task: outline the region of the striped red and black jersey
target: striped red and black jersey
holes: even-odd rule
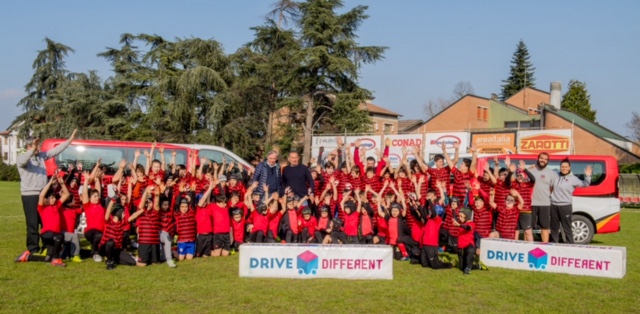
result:
[[[174,216],[173,211],[169,210],[165,211],[161,211],[160,213],[161,225],[161,230],[167,232],[172,238],[175,232]]]
[[[446,186],[445,190],[449,193],[450,178],[451,170],[450,168],[445,166],[446,167],[438,168],[433,168],[429,167],[427,171],[430,176],[429,179],[429,186],[432,187],[436,187],[436,181],[445,182]]]
[[[494,187],[493,183],[491,179],[485,180],[486,179],[482,176],[477,178],[480,185],[480,189],[485,192],[485,194],[489,195],[490,193],[490,189]]]
[[[454,167],[451,171],[454,177],[453,189],[452,196],[457,197],[463,201],[466,194],[466,188],[465,181],[470,181],[476,177],[472,171],[468,171],[464,173],[458,169]]]
[[[429,178],[428,174],[427,174],[420,172],[415,174],[416,180],[420,186],[420,193],[419,198],[424,199],[426,199],[426,197],[429,187]],[[423,181],[420,185],[420,179],[421,177],[425,177],[424,182]]]
[[[117,222],[113,222],[113,217],[112,215],[106,223],[106,227],[99,245],[102,246],[110,240],[114,240],[114,248],[121,250],[125,231],[124,226],[128,224],[128,222],[124,220],[120,220]]]
[[[165,171],[160,169],[158,173],[152,173],[154,172],[150,171],[148,177],[149,183],[147,184],[151,185],[151,184],[155,185],[155,179],[159,177],[162,182],[165,182]]]
[[[101,189],[102,199],[108,198],[108,185],[111,184],[111,179],[109,178],[103,178],[101,181]]]
[[[335,177],[338,182],[337,186],[337,190],[338,194],[343,194],[343,192],[347,183],[349,183],[349,177],[352,176],[348,173],[344,173],[341,169],[340,171],[335,171],[334,174],[336,175]]]
[[[473,217],[473,221],[476,227],[476,231],[479,233],[482,238],[488,237],[492,230],[492,212],[486,203],[485,203],[483,207],[479,209],[474,206],[473,209],[474,213]]]
[[[160,244],[160,239],[161,222],[159,212],[155,210],[151,209],[146,211],[137,219],[139,220],[138,237],[138,242],[141,244]]]
[[[79,193],[79,186],[77,185],[74,187],[67,185],[67,188],[69,192],[73,198],[73,206],[68,206],[71,208],[80,208],[82,204],[81,199]]]
[[[355,177],[352,175],[350,175],[348,179],[348,181],[351,185],[352,186],[351,188],[352,190],[361,189],[362,191],[363,187],[361,177]]]
[[[234,186],[228,185],[227,186],[227,196],[229,197],[235,192],[237,192],[239,194],[239,198],[240,200],[244,200],[245,192],[246,194],[246,189],[243,183],[241,182],[237,182]]]
[[[443,226],[452,236],[457,237],[460,229],[458,226],[454,226],[453,221],[457,218],[459,211],[460,208],[453,209],[450,205],[445,208],[445,215],[444,224]]]
[[[146,176],[142,181],[140,180],[136,180],[136,181],[132,183],[132,191],[131,200],[132,204],[136,207],[138,206],[146,188],[147,188],[148,184],[148,179],[147,181]]]
[[[402,192],[405,194],[415,192],[415,188],[410,178],[406,177],[402,178],[398,178],[398,179],[397,183],[399,181],[402,188]]]
[[[122,177],[120,180],[123,182],[120,184],[120,188],[119,193],[123,195],[127,195],[128,191],[128,182],[130,181],[131,177]]]
[[[520,194],[523,199],[524,203],[523,204],[523,208],[520,212],[527,213],[531,213],[532,209],[532,198],[533,188],[534,184],[530,182],[523,182],[521,183],[517,181],[512,181],[512,187]]]
[[[501,238],[511,239],[515,239],[515,232],[517,228],[518,220],[520,212],[516,206],[514,206],[510,209],[503,207],[498,207],[497,210],[499,213],[496,225],[496,229],[500,234]]]
[[[192,181],[187,183],[187,184],[191,184],[191,182],[195,182],[196,184],[195,191],[196,195],[199,194],[204,193],[207,189],[210,183],[209,180],[208,181],[204,175],[200,179],[196,178],[192,179]]]
[[[509,194],[509,188],[503,180],[499,179],[498,179],[494,189],[495,189],[495,192],[494,201],[499,207],[501,206],[505,206],[505,202],[506,198]]]
[[[178,237],[178,242],[182,243],[187,242],[195,242],[196,238],[196,219],[194,210],[189,209],[186,213],[178,212],[175,213],[175,224]]]
[[[362,177],[362,190],[365,190],[367,185],[371,187],[371,188],[374,192],[378,193],[382,186],[381,181],[379,176],[374,175],[373,177],[369,178],[366,175]],[[373,199],[373,194],[369,192],[366,195],[366,196],[370,203]]]

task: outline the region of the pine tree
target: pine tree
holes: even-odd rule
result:
[[[530,56],[527,48],[524,42],[520,40],[511,62],[509,79],[503,80],[501,99],[505,100],[512,96],[525,87],[535,87],[535,82],[534,73],[535,69],[530,61]]]
[[[576,113],[589,120],[595,123],[596,117],[596,111],[591,109],[590,96],[587,91],[586,84],[577,80],[571,80],[568,85],[568,90],[564,95],[561,104],[561,109],[567,110]]]

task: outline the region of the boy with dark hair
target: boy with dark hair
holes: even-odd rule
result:
[[[28,250],[24,251],[19,257],[15,259],[15,262],[21,262],[36,261],[49,262],[54,266],[62,267],[66,266],[62,261],[60,254],[64,238],[61,232],[61,225],[60,220],[62,212],[62,204],[69,198],[70,194],[66,187],[62,178],[56,175],[54,175],[40,193],[37,208],[39,214],[42,222],[41,235],[43,243],[47,250],[47,256],[42,256],[34,255]],[[61,185],[61,194],[58,198],[52,188],[54,181]]]
[[[140,203],[138,207],[138,211],[131,216],[132,218],[136,213],[139,222],[138,233],[138,266],[146,266],[150,264],[158,262],[159,258],[159,251],[161,224],[159,212],[160,208],[160,198],[158,189],[153,186],[149,186],[143,193]]]
[[[116,199],[114,198],[109,203],[104,217],[106,226],[105,231],[100,243],[100,251],[106,258],[106,269],[110,270],[114,269],[116,264],[131,265],[131,266],[136,265],[136,261],[127,253],[122,251],[125,234],[124,226],[135,219],[144,212],[140,210],[132,215],[128,220],[124,220],[124,207],[120,204],[116,204]]]
[[[317,220],[312,214],[312,210],[308,207],[304,207],[301,212],[301,216],[299,220],[299,225],[300,243],[313,243],[315,236],[315,232],[317,224]]]
[[[494,201],[495,195],[491,194],[490,201],[490,206],[500,214],[500,215],[496,224],[496,228],[500,238],[515,240],[517,240],[519,235],[517,231],[518,219],[521,210],[522,210],[524,201],[518,192],[513,188],[510,195],[506,197],[504,208],[499,206]],[[517,197],[518,205],[515,207]]]
[[[233,241],[231,245],[231,254],[235,254],[239,249],[241,245],[245,242],[245,218],[244,212],[241,208],[235,207],[230,208],[232,218],[231,221],[231,228],[230,233],[232,236]]]
[[[176,199],[176,211],[175,215],[176,229],[178,237],[178,257],[180,262],[185,259],[190,260],[195,256],[196,250],[196,233],[197,229],[196,224],[196,215],[194,209],[195,197],[193,192],[190,192],[184,195],[179,194]]]
[[[444,205],[443,196],[440,199],[436,200],[432,198],[427,200],[425,206],[420,208],[418,212],[421,221],[423,225],[422,232],[419,243],[420,247],[420,263],[422,267],[429,267],[433,269],[450,268],[454,267],[450,262],[441,262],[438,255],[439,249],[439,242],[440,228],[442,224],[442,218],[436,213],[436,204]],[[441,194],[444,194],[444,190],[441,190]]]
[[[96,189],[89,189],[89,183],[93,176],[87,171],[85,171],[82,198],[83,209],[86,217],[86,227],[84,231],[85,238],[91,245],[91,249],[94,262],[102,262],[102,258],[99,252],[99,244],[101,241],[105,226],[105,222],[104,217],[106,213],[101,201],[100,184],[96,179],[95,184]],[[98,160],[92,174],[95,174],[100,163],[100,160]]]
[[[161,224],[160,240],[163,250],[162,249],[163,255],[167,264],[171,268],[175,268],[176,266],[173,260],[172,246],[175,232],[174,212],[171,208],[170,197],[162,196],[160,200],[160,212],[159,212]]]
[[[215,257],[222,256],[228,256],[230,251],[230,246],[231,242],[230,235],[230,224],[231,226],[229,211],[226,197],[223,193],[211,196],[213,187],[216,185],[217,180],[212,182],[203,196],[201,200],[209,200],[209,205],[207,205],[213,219],[212,230],[213,234],[212,241],[213,248],[210,254]]]
[[[359,199],[357,204],[351,196],[351,190],[343,195],[343,199],[340,205],[341,210],[343,213],[343,231],[346,237],[344,242],[342,243],[347,244],[355,244],[359,243],[358,236],[358,224],[361,207],[361,203]],[[358,189],[355,192],[357,196],[360,190]]]
[[[453,224],[460,229],[458,237],[458,255],[461,268],[465,275],[469,275],[472,268],[476,250],[474,238],[475,226],[474,222],[472,220],[472,216],[471,211],[467,209],[463,209],[458,214],[458,219],[453,221]]]
[[[196,249],[196,257],[207,257],[211,256],[211,250],[213,238],[213,219],[211,209],[208,205],[211,192],[217,184],[217,178],[210,178],[210,182],[205,194],[199,199],[196,212],[197,242]]]

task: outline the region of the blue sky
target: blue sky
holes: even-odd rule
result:
[[[507,78],[511,59],[519,40],[523,39],[528,47],[535,69],[536,87],[547,92],[551,81],[561,81],[565,93],[569,80],[576,79],[586,83],[599,123],[623,135],[629,135],[624,126],[633,111],[640,112],[640,98],[634,93],[640,86],[640,23],[636,16],[640,9],[640,1],[494,1],[398,1],[344,0],[345,8],[368,4],[370,18],[363,23],[358,34],[360,44],[387,46],[389,50],[381,62],[363,67],[360,84],[374,93],[375,103],[402,114],[404,119],[424,118],[424,106],[430,99],[449,98],[456,83],[470,81],[476,94],[485,97],[500,92],[503,79]],[[0,18],[0,41],[4,47],[0,65],[0,129],[6,129],[20,111],[15,105],[24,94],[24,86],[33,74],[32,63],[39,49],[44,49],[44,36],[76,49],[67,59],[68,70],[76,72],[97,71],[103,79],[111,75],[109,63],[95,55],[109,47],[117,47],[120,34],[127,32],[157,34],[169,39],[188,37],[212,38],[222,43],[228,54],[253,38],[250,27],[262,24],[274,0],[212,1],[70,1],[9,1],[1,3]]]

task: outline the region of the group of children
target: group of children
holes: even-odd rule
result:
[[[63,258],[81,262],[79,238],[75,231],[78,215],[84,213],[86,221],[84,236],[91,246],[91,257],[96,262],[106,261],[107,270],[118,264],[144,266],[164,260],[169,267],[176,267],[174,258],[181,261],[197,257],[224,256],[240,250],[242,243],[380,244],[393,246],[395,258],[435,269],[452,268],[454,264],[440,252],[444,250],[458,255],[460,269],[467,275],[474,268],[482,268],[476,259],[482,238],[493,237],[518,239],[520,229],[525,231],[525,240],[531,237],[530,202],[533,180],[522,161],[518,167],[506,160],[507,167],[493,170],[487,165],[482,176],[475,175],[476,153],[472,147],[473,159],[464,159],[458,168],[458,146],[453,160],[445,151],[434,158],[435,168],[425,164],[419,147],[404,149],[400,166],[392,169],[388,160],[389,140],[377,160],[371,156],[366,159],[358,141],[347,147],[338,139],[339,147],[325,156],[321,154],[309,165],[317,193],[298,197],[286,186],[282,195],[265,185],[260,190],[239,165],[212,162],[202,157],[197,168],[197,156],[190,156],[192,169],[175,164],[175,153],[168,171],[164,159],[151,161],[154,149],[163,150],[161,145],[146,153],[147,167],[138,164],[139,151],[132,162],[121,161],[115,174],[109,179],[104,176],[108,169],[98,161],[91,172],[83,171],[71,165],[53,177],[40,195],[38,210],[42,220],[41,237],[47,251],[45,256],[24,252],[16,262],[45,261],[57,266],[65,266]],[[413,153],[416,159],[409,162],[406,157]],[[130,253],[137,247],[137,257]]]

